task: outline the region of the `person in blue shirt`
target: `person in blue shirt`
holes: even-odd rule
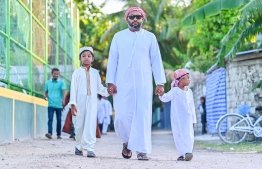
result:
[[[58,78],[60,74],[60,72],[58,68],[53,68],[52,71],[52,78],[45,83],[44,94],[44,99],[47,100],[48,100],[48,132],[45,136],[50,139],[52,139],[52,134],[53,128],[52,128],[54,112],[56,112],[57,124],[56,130],[57,134],[57,139],[61,139],[61,121],[62,111],[65,100],[65,93],[66,87],[64,81]]]

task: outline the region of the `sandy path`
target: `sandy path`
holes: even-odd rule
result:
[[[48,168],[83,169],[81,168],[110,169],[149,169],[156,168],[169,169],[174,168],[187,169],[243,169],[247,167],[251,169],[262,169],[262,154],[252,153],[230,153],[216,152],[200,149],[194,149],[194,157],[192,161],[188,162],[180,162],[176,161],[177,156],[171,132],[163,131],[154,131],[152,134],[153,151],[150,155],[151,159],[150,161],[138,161],[134,153],[132,158],[128,160],[122,158],[121,151],[122,146],[120,141],[116,137],[115,133],[111,132],[97,140],[95,152],[98,158],[87,158],[85,153],[83,157],[75,156],[74,153],[74,141],[65,136],[60,140],[55,139],[49,140],[43,137],[33,140],[16,141],[11,143],[4,143],[0,144],[0,169],[17,169],[26,168],[24,169],[34,168],[43,169]]]

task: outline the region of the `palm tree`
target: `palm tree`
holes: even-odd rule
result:
[[[202,20],[208,17],[215,15],[219,13],[223,10],[229,10],[238,8],[240,18],[237,20],[228,32],[224,37],[221,42],[221,48],[217,56],[219,65],[224,66],[224,61],[230,59],[228,60],[232,60],[235,56],[240,47],[244,45],[246,42],[250,42],[252,38],[253,38],[262,32],[262,0],[215,0],[201,7],[186,17],[182,20],[183,25],[190,25],[195,24],[198,20]],[[262,79],[258,84],[253,87],[253,89],[262,87]],[[228,45],[231,39],[233,39],[233,45]],[[257,48],[261,47],[261,42],[257,47]],[[228,50],[227,46],[231,46]]]
[[[182,53],[186,53],[186,47],[187,41],[183,37],[180,31],[181,29],[180,21],[182,17],[182,8],[177,8],[172,5],[172,0],[164,0],[160,1],[156,0],[141,0],[140,2],[132,0],[121,0],[127,3],[126,4],[123,10],[119,12],[108,15],[99,21],[101,23],[108,22],[112,23],[111,28],[106,31],[101,38],[100,41],[110,41],[115,33],[126,28],[127,28],[126,22],[123,18],[125,10],[132,6],[137,6],[141,8],[146,11],[147,15],[147,22],[142,26],[146,29],[152,32],[156,35],[159,45],[163,60],[164,66],[166,68],[174,69],[174,65],[181,65],[184,61],[183,59],[177,56],[173,49],[174,47]],[[108,53],[109,46],[105,49]]]
[[[249,41],[261,32],[262,24],[262,1],[260,0],[215,0],[201,7],[186,17],[182,20],[183,25],[190,25],[195,24],[198,20],[202,20],[208,17],[215,15],[219,13],[223,10],[229,10],[237,8],[239,9],[240,17],[235,23],[222,40],[221,43],[221,48],[218,54],[218,63],[223,65],[224,59],[228,59],[232,60],[235,56],[238,49],[247,42],[251,42]],[[230,39],[237,37],[235,36],[239,37],[234,41],[233,45],[228,45],[230,43]],[[228,46],[230,46],[230,49],[225,48]]]

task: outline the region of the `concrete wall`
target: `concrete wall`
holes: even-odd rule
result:
[[[201,114],[197,108],[198,105],[200,101],[200,97],[205,96],[206,96],[206,75],[202,73],[196,72],[190,72],[191,76],[191,82],[190,86],[189,86],[193,93],[194,100],[195,104],[195,107],[197,119],[197,123],[194,127],[195,133],[199,134],[200,133],[202,132],[201,115]]]
[[[256,89],[255,91],[251,91],[254,85],[259,82],[262,78],[262,52],[247,51],[249,52],[239,53],[234,59],[233,61],[227,63],[226,70],[226,74],[227,96],[227,109],[228,113],[237,113],[237,105],[243,104],[250,105],[251,109],[250,113],[255,113],[255,106],[262,106],[262,103],[259,97],[262,97],[261,89]]]
[[[47,102],[43,99],[38,98],[14,91],[0,87],[0,142],[13,141],[16,139],[30,139],[35,138],[41,135],[42,137],[47,131],[47,122],[48,118],[47,113]],[[54,121],[56,120],[54,117]]]
[[[257,83],[262,79],[262,52],[250,51],[246,52],[242,52],[237,54],[233,61],[229,61],[226,66],[226,73],[227,107],[227,113],[238,113],[237,106],[243,104],[250,105],[251,109],[250,113],[255,113],[255,108],[258,106],[262,106],[262,89],[257,89],[254,91],[252,91],[253,86]],[[198,103],[200,97],[206,95],[206,75],[195,72],[190,72],[192,81],[190,87],[194,96],[197,118],[198,123],[195,127],[195,133],[201,133],[201,117],[200,113],[197,108]]]

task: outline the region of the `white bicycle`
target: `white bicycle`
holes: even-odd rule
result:
[[[258,119],[255,115],[251,114],[248,114],[249,110],[248,110],[243,115],[235,113],[226,114],[219,119],[216,125],[217,131],[219,136],[222,141],[228,144],[238,144],[244,141],[255,141],[258,137],[262,137],[262,117],[261,115]],[[240,105],[243,106],[247,106],[245,105]]]

